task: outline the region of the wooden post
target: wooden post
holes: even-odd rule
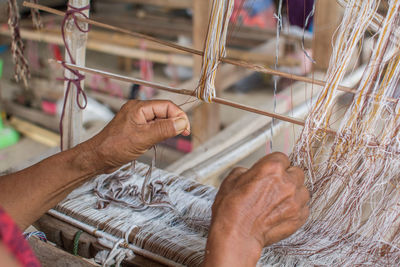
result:
[[[328,69],[330,58],[332,54],[333,49],[332,44],[332,38],[339,25],[342,18],[342,14],[343,10],[337,2],[333,0],[317,0],[316,3],[316,10],[314,20],[314,29],[313,52],[313,56],[316,62],[315,68],[320,70],[324,70]]]
[[[81,142],[82,122],[82,111],[76,103],[77,87],[71,84],[70,90],[66,104],[63,125],[63,148],[66,149],[72,148]],[[80,31],[71,19],[66,25],[65,33],[66,35],[66,42],[77,65],[81,66],[85,66],[86,50],[87,34]],[[84,7],[90,4],[90,0],[70,0],[69,3],[71,6],[79,8]],[[65,77],[71,78],[75,78],[71,71],[65,70]],[[65,55],[66,62],[72,62],[66,50]],[[86,29],[84,28],[88,26],[80,22],[80,28]],[[89,10],[84,12],[88,17],[89,13]],[[65,91],[67,88],[67,81],[64,85]],[[82,81],[81,86],[84,87],[84,81]]]
[[[196,147],[205,142],[219,132],[220,128],[220,118],[219,105],[203,103],[194,109],[193,114],[192,134],[194,147]],[[213,0],[193,0],[193,44],[196,49],[204,50],[205,39],[207,34],[210,12]],[[202,58],[194,55],[194,67],[193,69],[195,77],[200,75],[202,62]],[[215,84],[218,89],[218,77]]]

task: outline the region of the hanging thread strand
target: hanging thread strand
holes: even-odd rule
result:
[[[77,91],[76,96],[76,102],[78,107],[82,110],[86,108],[87,104],[87,97],[81,85],[83,80],[84,82],[85,76],[79,72],[79,71],[69,67],[64,61],[62,65],[65,69],[72,73],[71,78],[64,75],[64,79],[67,83],[62,110],[59,127],[60,131],[61,139],[61,150],[65,149],[64,148],[63,139],[63,123],[65,115],[66,106],[71,89],[71,85],[74,85]],[[68,5],[68,9],[62,22],[61,31],[62,37],[67,55],[72,64],[77,64],[74,58],[72,55],[71,50],[66,39],[66,35],[65,31],[68,22],[72,19],[73,23],[78,30],[83,33],[86,33],[90,31],[90,25],[87,26],[87,30],[79,25],[79,21],[77,15],[79,15],[87,19],[89,17],[83,12],[90,9],[90,5],[78,8]],[[83,100],[83,104],[81,104],[81,99]]]

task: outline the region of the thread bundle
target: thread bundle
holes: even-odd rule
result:
[[[220,58],[225,57],[226,53],[226,44],[229,22],[233,12],[234,6],[234,0],[214,0],[213,3],[208,31],[205,43],[204,53],[202,67],[199,84],[197,90],[197,97],[203,101],[211,103],[213,98],[216,97],[215,80]]]

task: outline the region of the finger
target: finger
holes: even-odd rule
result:
[[[146,101],[142,102],[142,107],[143,116],[144,114],[146,120],[149,121],[156,119],[163,119],[181,117],[186,115],[179,107],[170,101],[164,100],[153,100],[151,101]]]
[[[304,225],[307,221],[310,216],[310,210],[308,206],[305,206],[302,211],[301,213],[300,220],[301,225]]]
[[[240,167],[237,167],[233,169],[229,174],[223,181],[220,187],[220,191],[226,192],[225,191],[225,190],[230,191],[235,185],[237,181],[248,169]]]
[[[177,127],[177,131],[181,134],[185,135],[186,136],[190,135],[191,128],[189,120],[187,114],[179,107],[170,101],[160,100],[156,101],[151,101],[154,102],[152,106],[153,113],[155,114],[156,118],[170,118],[174,119],[183,118],[186,126],[183,131],[181,131],[181,127]],[[166,110],[165,112],[165,108],[166,106]]]
[[[117,171],[117,169],[118,171],[120,167],[114,167],[116,168],[109,169],[105,171],[105,174],[111,174]]]
[[[184,111],[183,111],[176,105],[170,101],[162,100],[154,100],[152,101],[141,101],[137,112],[137,116],[138,120],[137,123],[142,124],[153,121],[159,119],[175,119],[182,118],[187,121],[186,128],[179,133],[186,135],[190,135],[190,124],[187,116]]]
[[[266,168],[270,168],[271,170],[278,169],[278,168],[284,170],[288,169],[290,166],[290,162],[288,157],[284,154],[279,152],[275,152],[275,153],[270,154],[259,160],[253,167],[254,168],[261,168],[265,169]]]
[[[227,183],[231,183],[229,184],[234,185],[237,180],[245,173],[249,170],[248,169],[241,167],[235,167],[225,179],[224,182]]]
[[[162,119],[153,121],[148,124],[148,128],[146,132],[149,134],[149,142],[153,145],[161,142],[165,140],[176,136],[182,133],[187,127],[188,121],[184,118],[177,118],[173,119]]]
[[[305,224],[306,220],[304,217],[303,217],[296,220],[288,220],[276,225],[275,227],[271,227],[271,228],[265,236],[264,238],[265,240],[265,246],[268,246],[283,240],[289,237],[295,233]]]
[[[304,172],[301,168],[295,167],[289,167],[291,168],[287,169],[287,173],[289,174],[290,180],[291,181],[295,183],[297,187],[300,187],[304,185],[305,180],[305,176]]]
[[[287,155],[283,153],[279,152],[275,152],[270,154],[265,157],[265,160],[270,161],[275,161],[280,162],[285,169],[289,168],[290,166],[290,161]]]
[[[296,201],[299,203],[301,203],[302,207],[307,207],[309,203],[310,199],[310,192],[306,189],[308,188],[304,187],[300,189],[296,195]]]

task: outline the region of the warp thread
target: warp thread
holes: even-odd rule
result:
[[[153,63],[149,60],[145,59],[141,59],[139,62],[141,78],[146,81],[152,81],[154,76]],[[151,98],[154,94],[154,89],[150,87],[146,86],[141,86],[140,93],[141,98],[139,99],[146,100],[147,100]],[[145,54],[147,49],[146,44],[146,42],[142,41],[140,45],[140,48],[143,52]]]
[[[61,116],[59,128],[60,128],[61,143],[61,150],[63,150],[63,123],[67,101],[71,89],[71,85],[74,85],[76,89],[76,102],[78,107],[82,110],[86,108],[87,104],[87,97],[81,85],[82,81],[85,79],[85,75],[81,74],[78,70],[70,69],[63,61],[62,63],[63,67],[67,70],[72,73],[71,77],[64,76],[63,80],[67,82],[67,86],[65,92],[64,101]],[[65,31],[68,22],[72,19],[75,26],[80,32],[84,33],[88,33],[90,30],[90,25],[87,25],[87,29],[80,26],[77,14],[87,19],[89,17],[83,12],[90,9],[90,5],[79,8],[69,5],[68,4],[68,9],[62,22],[61,29],[62,36],[66,51],[70,60],[73,65],[77,63],[72,55],[71,50],[66,39],[66,35]],[[82,96],[83,100],[83,105],[80,100]]]
[[[213,98],[216,97],[215,80],[218,67],[220,63],[220,58],[225,57],[226,53],[226,44],[229,22],[233,12],[234,6],[234,0],[214,0],[209,25],[208,31],[205,43],[204,53],[202,67],[199,84],[197,88],[197,97],[202,100],[211,103]]]
[[[400,0],[388,1],[389,7],[381,29],[376,36],[376,45],[353,100],[342,118],[335,137],[328,136],[318,129],[330,127],[338,93],[337,88],[351,65],[352,56],[358,52],[358,45],[362,40],[379,6],[379,1],[369,0],[349,0],[340,29],[338,31],[327,77],[327,82],[309,116],[305,126],[291,156],[293,164],[305,170],[308,178],[306,183],[312,194],[310,204],[311,214],[309,220],[296,234],[285,240],[266,249],[263,256],[262,261],[268,264],[299,266],[399,266],[400,262],[399,200],[400,196],[398,189],[399,179],[399,131],[400,127],[398,103],[384,103],[383,98],[394,96],[400,82],[400,56],[392,53],[399,50],[393,36],[400,24]],[[377,96],[372,99],[369,95]]]
[[[186,266],[199,266],[203,258],[206,238],[211,218],[211,206],[216,193],[216,189],[185,179],[179,179],[176,175],[170,174],[158,169],[154,168],[148,184],[157,180],[163,181],[169,194],[168,198],[177,212],[167,209],[156,207],[148,208],[142,211],[136,211],[123,204],[111,202],[106,209],[97,209],[98,197],[94,192],[97,184],[107,179],[110,175],[101,175],[93,182],[89,182],[73,192],[65,201],[57,206],[57,210],[81,221],[93,226],[101,231],[111,234],[115,239],[105,247],[112,248],[117,240],[126,239],[121,245],[130,244],[144,250],[169,259]],[[116,177],[124,177],[120,182],[126,185],[136,185],[140,188],[148,172],[149,166],[136,162],[135,171],[129,168],[121,169]],[[123,200],[128,203],[140,203],[139,199],[126,196]],[[104,260],[110,254],[102,252]],[[103,192],[108,188],[102,188]]]
[[[98,181],[94,191],[98,198],[97,209],[105,209],[110,203],[116,203],[130,208],[135,211],[143,211],[151,207],[158,207],[167,208],[171,210],[176,210],[168,198],[168,194],[165,189],[165,185],[162,181],[158,180],[150,182],[153,167],[155,164],[155,156],[149,168],[143,181],[141,189],[136,185],[127,182],[132,177],[128,174],[121,174],[117,172],[113,175],[108,176],[103,180]],[[139,201],[139,204],[132,203],[131,201],[123,200],[127,198]],[[134,172],[135,165],[133,162],[131,171]]]
[[[105,250],[98,252],[95,257],[95,261],[102,265],[103,267],[107,267],[111,266],[120,267],[123,260],[127,260],[134,259],[135,255],[132,250],[129,249],[127,244],[130,243],[125,239],[121,239],[113,245],[111,240],[104,238],[98,238],[98,243],[106,247],[112,247],[111,251],[105,251]]]

